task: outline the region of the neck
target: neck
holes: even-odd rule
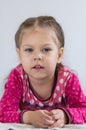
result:
[[[44,86],[45,85],[46,86],[48,84],[52,84],[54,80],[54,75],[51,79],[51,76],[50,78],[38,79],[29,78],[29,79],[31,86],[35,87],[36,86],[40,86],[38,85]]]
[[[46,79],[40,79],[42,80],[38,79],[40,80],[36,79],[29,79],[30,81],[31,86],[36,94],[37,94],[37,96],[43,99],[48,99],[46,98],[50,97],[51,94],[54,81],[54,77],[51,78],[49,79],[50,78]]]

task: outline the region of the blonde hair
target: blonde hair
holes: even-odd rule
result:
[[[60,25],[56,20],[54,20],[56,19],[51,16],[40,16],[38,17],[32,17],[25,20],[20,26],[15,35],[15,38],[16,48],[20,48],[22,35],[24,31],[24,30],[29,28],[38,26],[43,28],[44,27],[49,27],[51,30],[52,28],[55,33],[59,41],[60,45],[60,47],[64,47],[64,33],[61,26]]]

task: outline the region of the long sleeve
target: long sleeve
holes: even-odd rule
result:
[[[22,86],[21,78],[18,76],[18,72],[14,70],[13,70],[8,77],[7,81],[5,85],[5,89],[4,93],[0,102],[0,122],[14,122],[19,123],[20,121],[20,113],[21,115],[20,107],[20,103],[22,96],[23,91]]]
[[[86,122],[86,97],[83,92],[80,85],[79,81],[76,75],[74,74],[72,74],[69,79],[65,88],[65,95],[66,99],[67,109],[66,109],[72,118],[72,123],[75,124],[81,124]]]

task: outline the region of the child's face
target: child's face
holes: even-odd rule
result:
[[[21,40],[21,44],[20,49],[17,49],[17,50],[21,64],[22,64],[25,71],[28,74],[29,78],[39,79],[50,78],[54,77],[54,75],[57,63],[61,62],[62,57],[63,53],[63,48],[60,48],[59,50],[59,42],[54,32],[48,28],[41,28],[37,27],[36,29],[27,29],[24,33]]]

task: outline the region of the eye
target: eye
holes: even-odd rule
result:
[[[42,51],[44,52],[48,52],[52,50],[49,48],[43,48]]]
[[[24,50],[27,52],[33,52],[33,49],[32,48],[28,48]]]

